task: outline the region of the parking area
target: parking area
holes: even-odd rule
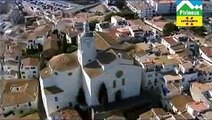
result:
[[[43,11],[50,11],[54,12],[59,11],[65,11],[75,9],[80,7],[84,7],[83,6],[69,2],[64,1],[48,0],[43,1],[45,0],[23,0],[23,2],[25,2],[29,4],[33,7],[35,7],[32,9],[35,9]]]

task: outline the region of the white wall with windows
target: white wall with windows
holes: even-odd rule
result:
[[[21,66],[20,73],[21,71],[21,78],[23,79],[27,79],[38,78],[38,67],[36,66]]]
[[[117,91],[121,91],[121,99],[122,99],[139,95],[140,94],[141,80],[141,68],[137,66],[131,65],[116,65],[116,67],[109,69],[111,70],[104,71],[104,73],[102,75],[92,79],[90,79],[91,85],[91,102],[87,102],[91,104],[89,105],[97,105],[99,104],[98,97],[100,87],[102,83],[104,83],[107,89],[108,97],[108,102],[112,102],[116,101],[115,98]],[[121,75],[116,75],[119,74]]]

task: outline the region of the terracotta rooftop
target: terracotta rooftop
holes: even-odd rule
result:
[[[88,64],[83,67],[85,71],[91,79],[92,78],[93,78],[98,76],[102,74],[103,72],[103,70],[100,65],[97,61],[93,61],[95,62],[92,62]]]
[[[135,50],[138,51],[143,50],[144,51],[148,51],[150,49],[150,45],[145,43],[139,43],[135,45]]]
[[[50,37],[48,39],[44,41],[44,46],[43,47],[44,51],[47,50],[59,50],[59,48],[56,40],[55,40]]]
[[[158,17],[154,17],[152,20],[148,20],[148,22],[149,22],[157,27],[161,29],[165,28],[163,27],[169,22],[167,21],[163,18],[160,16],[156,16]]]
[[[163,73],[163,78],[169,82],[170,81],[182,80],[182,76],[180,76],[180,75],[173,72],[166,72],[168,73]]]
[[[95,40],[96,44],[96,49],[99,50],[105,50],[109,48],[111,46],[104,40],[105,39],[100,36],[102,35],[99,35],[96,31],[95,33],[95,38],[96,42]]]
[[[82,120],[82,119],[79,114],[75,109],[71,108],[64,108],[51,114],[52,117],[56,116],[60,118],[62,118],[66,120]]]
[[[185,69],[189,69],[193,68],[193,64],[189,61],[182,63],[182,65]]]
[[[125,19],[125,18],[118,16],[111,16],[114,18],[118,21],[126,20]]]
[[[36,120],[40,120],[41,119],[38,112],[35,112],[37,113],[30,114],[24,117],[18,118],[21,120],[34,120],[32,119]]]
[[[75,51],[74,53],[68,54],[61,54],[53,57],[49,62],[50,67],[54,70],[60,71],[64,71],[76,68],[77,67],[79,67],[79,63],[78,61],[77,54]]]
[[[117,42],[117,41],[110,36],[109,37],[108,33],[100,32],[96,32],[96,33],[98,36],[99,37],[103,40],[109,45],[111,46],[118,43]]]
[[[196,101],[198,102],[193,102],[187,103],[187,106],[191,107],[192,109],[198,112],[203,112],[209,109],[209,105],[201,101]]]
[[[52,74],[52,73],[49,67],[47,67],[43,69],[40,71],[40,74],[41,78],[45,78],[44,79],[51,76]]]
[[[186,107],[186,104],[190,102],[193,102],[194,101],[190,96],[186,95],[178,95],[173,97],[168,101],[171,101],[169,102],[173,104],[173,106],[174,106],[181,112],[185,111]]]
[[[206,63],[200,63],[202,64],[197,64],[199,65],[195,66],[197,70],[201,71],[199,72],[208,73],[212,73],[212,66]]]
[[[212,89],[212,83],[204,83],[195,82],[191,83],[192,88],[194,88],[198,89],[202,92],[205,92]]]
[[[23,66],[38,66],[39,60],[38,58],[27,58],[23,59]]]
[[[129,2],[132,6],[138,10],[140,10],[144,8],[144,9],[149,7],[151,6],[147,4],[143,1],[129,1]]]
[[[1,84],[2,91],[3,91],[2,95],[0,99],[0,107],[12,106],[15,105],[29,102],[33,101],[37,98],[38,92],[38,81],[36,80],[2,80],[0,86]]]
[[[134,19],[136,20],[131,20],[130,23],[132,25],[137,25],[144,31],[151,31],[153,30],[140,19]]]
[[[174,38],[171,36],[167,36],[169,37],[164,37],[162,38],[172,46],[178,43],[175,39],[174,41]]]
[[[212,57],[212,47],[201,47],[201,49],[208,57]]]
[[[32,31],[34,32],[32,32],[28,35],[27,40],[33,40],[37,38],[37,36],[44,36],[48,33],[47,32],[51,30],[51,26],[48,24],[40,26],[39,26],[36,28],[34,28],[36,29]]]

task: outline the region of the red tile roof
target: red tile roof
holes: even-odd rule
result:
[[[203,47],[201,48],[202,50],[207,56],[212,57],[212,47]]]
[[[166,37],[162,38],[171,45],[171,46],[177,44],[177,41],[172,38],[174,37],[171,36]]]
[[[24,59],[23,60],[23,66],[38,66],[38,64],[39,60],[36,58],[26,58]]]

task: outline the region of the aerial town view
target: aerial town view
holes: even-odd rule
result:
[[[0,0],[0,120],[75,120],[186,120],[190,119],[205,120],[212,120],[212,0]]]

